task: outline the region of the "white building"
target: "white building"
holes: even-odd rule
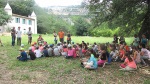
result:
[[[5,27],[4,25],[5,29],[3,32],[7,31],[6,30],[6,27],[9,28],[15,27],[16,31],[17,30],[19,26],[21,30],[24,34],[25,33],[27,32],[29,27],[31,27],[32,32],[33,34],[37,34],[37,18],[35,12],[34,14],[34,10],[31,15],[28,16],[28,17],[16,14],[14,14],[13,15],[12,10],[9,4],[7,2],[7,4],[4,9],[8,14],[9,15],[11,16],[10,22],[9,20],[7,24]]]

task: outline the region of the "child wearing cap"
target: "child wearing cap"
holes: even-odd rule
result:
[[[33,51],[32,52],[32,48],[30,46],[29,51],[28,55],[29,55],[31,60],[35,60],[36,58],[36,57]]]
[[[24,48],[20,48],[19,51],[21,52],[19,57],[17,57],[18,60],[23,61],[27,61],[28,60],[27,55],[27,54],[24,50]]]

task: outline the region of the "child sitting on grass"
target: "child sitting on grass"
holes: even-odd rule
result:
[[[22,61],[27,61],[28,60],[27,55],[27,54],[24,50],[24,48],[20,48],[19,50],[20,52],[20,56],[16,58],[19,60]]]
[[[34,52],[36,48],[34,43],[32,43],[31,46],[32,52]]]
[[[73,45],[73,49],[74,53],[73,52],[73,57],[76,58],[78,49],[76,45]]]
[[[43,54],[44,57],[49,57],[47,47],[44,47]]]
[[[112,62],[113,61],[117,61],[118,57],[118,50],[115,49],[115,45],[111,44],[110,43],[110,47],[109,45],[111,51],[110,54]]]
[[[136,64],[140,63],[141,61],[140,57],[140,53],[137,47],[136,46],[132,46],[133,54],[133,58]]]
[[[97,66],[97,61],[94,56],[93,53],[92,55],[90,51],[88,51],[87,53],[86,51],[85,57],[87,58],[82,58],[81,61],[81,65],[83,68],[90,69],[97,69],[98,65]]]
[[[63,49],[61,53],[62,56],[67,56],[68,48],[67,50],[67,45],[65,45],[64,44]]]
[[[60,51],[56,45],[54,48],[54,56],[60,56]]]
[[[37,46],[35,51],[34,52],[36,56],[36,58],[38,58],[42,57],[42,54],[38,46]]]
[[[65,56],[66,59],[73,58],[74,51],[73,50],[70,44],[69,43],[68,48],[67,56]]]
[[[125,70],[127,71],[136,70],[137,68],[136,64],[134,60],[127,51],[125,54],[125,58],[126,56],[124,63],[120,65],[120,69],[121,68],[120,70]]]
[[[125,54],[124,46],[122,45],[121,44],[119,52],[119,56],[118,61],[119,61],[123,62],[125,58],[124,56]]]
[[[54,52],[52,51],[54,51],[53,48],[53,44],[50,44],[48,50],[48,55],[50,56],[54,56]]]
[[[82,48],[82,44],[78,44],[78,54],[77,52],[78,56],[82,58],[83,57]]]
[[[105,63],[107,59],[107,57],[105,45],[101,45],[100,47],[101,53],[99,57],[98,64],[98,66],[103,67],[105,66]]]
[[[42,44],[42,43],[39,43],[39,49],[42,53],[44,48]]]
[[[32,48],[30,46],[28,54],[30,58],[30,60],[35,60],[36,58],[36,57],[33,51],[32,52]]]

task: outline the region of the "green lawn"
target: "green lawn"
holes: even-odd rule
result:
[[[100,43],[104,43],[109,42],[110,44],[113,40],[113,37],[97,37],[83,36],[72,36],[72,41],[76,43],[81,43],[81,41],[89,42],[89,43],[93,44],[95,42]],[[50,45],[50,43],[54,43],[54,37],[51,35],[42,35],[42,36],[46,42],[47,41]],[[11,36],[1,36],[1,38],[4,44],[5,43],[6,45],[10,45],[11,43]],[[22,42],[23,44],[27,44],[27,39],[28,39],[26,35],[25,34],[22,38]],[[131,37],[129,38],[125,38],[126,41],[129,45],[133,40],[133,38]],[[34,42],[37,41],[38,35],[33,35],[33,40]],[[65,42],[67,38],[65,36]]]
[[[98,70],[94,71],[86,70],[80,67],[80,63],[79,59],[66,60],[64,57],[55,57],[43,58],[37,59],[33,61],[21,62],[16,60],[16,56],[17,57],[19,53],[18,48],[19,50],[19,46],[16,46],[12,47],[11,44],[11,37],[9,36],[1,36],[2,41],[4,45],[4,47],[0,47],[0,67],[1,65],[0,72],[0,84],[49,84],[141,84],[145,83],[146,84],[150,84],[150,75],[146,74],[142,69],[140,69],[134,72],[123,72],[118,70],[119,68],[119,64],[121,63],[112,63],[111,65],[107,65],[103,68],[99,68]],[[79,43],[83,40],[86,42],[92,43],[96,42],[99,43],[112,42],[113,38],[109,37],[108,38],[104,37],[75,37],[73,36],[72,38],[74,42]],[[53,43],[53,37],[50,35],[43,35],[43,38],[49,43]],[[28,49],[29,45],[27,45],[27,36],[23,36],[22,42],[26,45],[24,49]],[[129,44],[132,42],[132,38],[126,38],[126,39]],[[38,35],[34,35],[33,40],[35,42],[38,37]]]

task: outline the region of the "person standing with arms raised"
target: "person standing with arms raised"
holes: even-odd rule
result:
[[[29,31],[27,32],[28,38],[28,44],[31,44],[32,40],[32,34],[31,27],[29,27]]]
[[[15,27],[14,26],[11,30],[12,42],[12,46],[14,46],[15,45],[16,33]]]
[[[65,33],[62,31],[62,28],[59,33],[58,33],[60,41],[62,44],[64,41],[64,37]]]
[[[21,40],[22,30],[21,32],[20,27],[18,27],[18,31],[16,32],[17,36],[17,45],[21,46],[19,45],[21,45]]]

